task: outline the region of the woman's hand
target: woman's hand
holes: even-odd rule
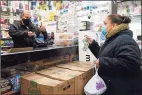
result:
[[[98,58],[95,62],[97,68],[99,68],[99,60]]]
[[[93,39],[87,35],[85,35],[85,37],[87,40],[90,45],[93,41]]]

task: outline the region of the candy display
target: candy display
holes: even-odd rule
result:
[[[0,40],[2,37],[2,33],[0,31]]]
[[[2,35],[2,38],[10,38],[9,33],[8,35],[8,30],[3,31],[5,30],[1,31]]]
[[[141,6],[141,1],[137,1],[136,0],[132,1],[129,1],[118,3],[118,14],[122,15],[131,16],[137,15],[141,15],[142,11]]]
[[[20,90],[20,79],[21,75],[17,74],[13,77],[9,77],[8,79],[12,87],[12,90],[17,92],[18,91]]]
[[[3,40],[3,38],[0,42],[1,44],[0,45],[3,46],[13,46],[13,42],[10,38],[10,40],[5,40],[7,39]]]
[[[6,79],[1,79],[0,83],[1,87],[2,88],[3,88],[10,85],[10,82]]]
[[[58,37],[61,39],[72,39],[73,38],[72,35],[63,34]]]
[[[47,10],[47,6],[46,1],[39,1],[39,4],[38,9],[41,10]]]
[[[9,83],[8,79],[1,79],[0,83],[1,89],[1,93],[3,93],[9,91],[11,88],[10,81]]]
[[[3,95],[40,95],[38,94],[51,95],[56,94],[67,95],[71,94],[74,95],[83,95],[84,89],[85,84],[87,83],[94,73],[93,65],[96,63],[97,67],[101,66],[104,60],[104,65],[106,65],[108,60],[111,65],[111,57],[115,61],[122,61],[117,59],[117,50],[119,50],[119,45],[127,42],[126,40],[122,41],[117,41],[121,44],[112,43],[116,38],[124,33],[123,29],[117,30],[121,24],[127,29],[132,31],[134,33],[128,33],[130,39],[130,36],[135,39],[141,50],[141,42],[136,40],[141,40],[141,1],[134,0],[130,1],[126,0],[105,1],[87,0],[89,1],[77,0],[29,0],[25,1],[17,0],[1,0],[0,13],[0,26],[1,24],[0,33],[1,57],[2,68],[1,71],[1,81],[0,79],[1,93]],[[101,57],[101,53],[106,50],[110,48],[110,54]],[[79,61],[80,65],[73,66],[76,62],[71,61]],[[129,18],[123,16],[131,17],[131,22],[128,27]],[[115,53],[111,48],[116,44]],[[67,66],[64,67],[58,67],[59,64],[63,64]],[[117,86],[116,92],[123,88]],[[113,45],[107,48],[104,46],[109,44]],[[39,73],[47,70],[51,70],[51,71],[44,73]],[[122,16],[116,15],[110,15],[115,13],[122,15]],[[123,66],[126,67],[124,63],[132,63],[130,62],[124,62]],[[56,69],[56,70],[52,72],[52,67]],[[61,69],[64,69],[62,74],[60,73]],[[127,83],[123,82],[125,88]],[[115,70],[112,65],[111,70]],[[102,45],[105,48],[100,49]],[[127,70],[126,74],[127,73],[132,70]],[[106,78],[105,82],[106,81],[111,81]],[[107,68],[103,67],[107,72]],[[107,74],[103,74],[108,78]],[[121,63],[119,62],[112,62],[113,63]],[[119,73],[118,71],[118,76],[122,74]],[[41,47],[46,45],[48,47]],[[124,90],[121,92],[128,92]],[[127,74],[126,76],[124,72],[125,77],[127,78]],[[117,40],[123,40],[122,38]],[[88,64],[84,64],[85,61]],[[119,68],[124,69],[125,68],[117,67]],[[76,74],[72,75],[72,72]],[[108,88],[110,87],[108,82]],[[140,73],[138,73],[133,75],[136,75]],[[131,88],[127,90],[132,90]],[[118,34],[122,31],[122,33]],[[126,35],[126,39],[128,36]],[[139,84],[138,82],[136,86]],[[98,89],[100,88],[98,85]],[[115,94],[115,90],[113,94]]]

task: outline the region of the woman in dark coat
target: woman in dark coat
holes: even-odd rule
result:
[[[113,15],[109,15],[104,22],[104,23],[106,27],[107,34],[106,35],[106,40],[102,47],[100,47],[96,41],[87,36],[88,42],[90,43],[89,47],[91,51],[98,59],[95,63],[99,68],[98,72],[100,76],[101,77],[102,77],[105,82],[107,86],[107,90],[106,91],[103,95],[142,95],[142,89],[141,84],[142,86],[142,80],[140,74],[141,73],[140,68],[140,51],[138,46],[134,39],[132,38],[133,34],[131,30],[129,30],[129,25],[128,25],[131,21],[129,17],[119,15],[115,14],[111,14]]]

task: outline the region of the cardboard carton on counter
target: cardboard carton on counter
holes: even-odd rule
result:
[[[55,79],[68,82],[70,84],[72,81],[72,85],[70,85],[74,88],[75,94],[73,95],[83,95],[85,94],[83,89],[86,83],[88,82],[85,82],[89,80],[88,79],[85,73],[85,76],[84,74],[85,72],[78,71],[74,71],[67,69],[60,68],[56,67],[52,67],[50,68],[46,69],[48,70],[44,70],[37,72],[37,73],[41,75]]]
[[[33,49],[33,47],[26,47],[22,48],[11,48],[9,51],[9,53],[21,52],[32,51]]]
[[[60,39],[62,40],[55,40],[55,45],[58,46],[69,46],[73,44],[73,40],[64,40]]]
[[[33,73],[29,74],[24,76],[22,76],[21,81],[21,95],[68,95],[72,93],[72,95],[73,95],[74,88],[69,85],[71,84],[66,83],[68,82],[53,79],[49,78]]]
[[[43,61],[43,65],[46,66],[54,66],[59,64],[64,63],[68,61],[68,59],[64,58],[60,59],[62,58],[52,58],[50,59],[44,59]]]
[[[61,64],[56,66],[58,67],[71,70],[74,71],[80,71],[85,72],[79,77],[78,86],[78,93],[79,95],[83,95],[84,94],[83,90],[84,92],[84,87],[88,81],[92,78],[94,71],[93,69],[95,68],[91,68],[95,65],[94,64],[89,62],[90,63],[86,62],[81,62],[77,61],[75,62],[70,63],[66,64]]]

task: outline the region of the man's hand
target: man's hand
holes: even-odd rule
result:
[[[93,41],[94,40],[87,35],[85,35],[86,38],[89,44],[91,44]]]
[[[40,29],[41,32],[45,32],[46,30],[47,29],[43,26],[41,26]]]
[[[29,38],[30,37],[34,36],[34,33],[30,31],[28,33]]]
[[[99,68],[99,60],[98,58],[95,62],[97,68]]]

